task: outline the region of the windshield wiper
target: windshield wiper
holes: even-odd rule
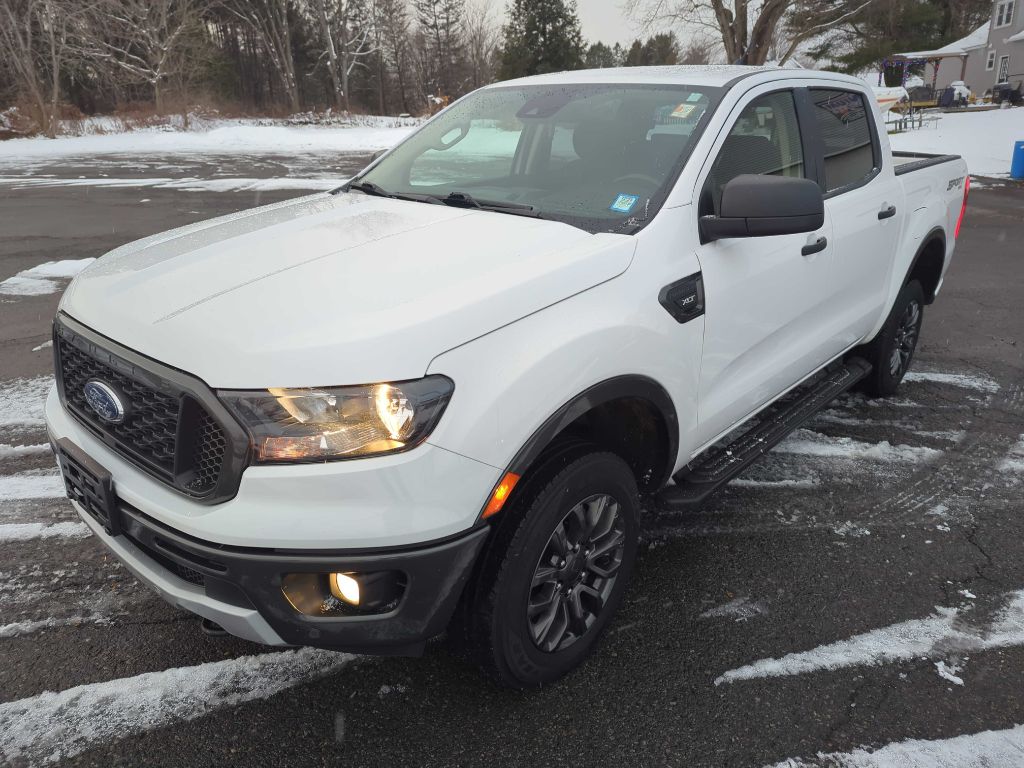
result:
[[[384,197],[390,198],[394,198],[395,196],[372,182],[364,181],[351,182],[345,187],[346,191],[354,189],[368,195]]]
[[[534,206],[525,204],[503,201],[483,200],[477,199],[466,193],[460,192],[452,192],[444,198],[437,198],[444,204],[455,207],[472,208],[516,215],[527,216],[538,218],[543,218]]]
[[[384,197],[391,199],[419,202],[424,202],[437,204],[443,201],[436,196],[425,194],[393,193],[387,191],[375,183],[367,181],[357,181],[348,184],[341,188],[345,191],[352,190],[356,190],[368,195]]]

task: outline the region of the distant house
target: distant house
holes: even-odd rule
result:
[[[969,60],[967,75],[964,79],[976,93],[982,93],[997,83],[1006,82],[1016,83],[1024,78],[1024,9],[1022,0],[995,0],[990,22],[987,45]]]
[[[934,50],[906,52],[893,55],[886,62],[890,64],[926,64],[924,76],[925,83],[942,89],[955,81],[962,80],[977,94],[981,94],[1001,82],[1016,82],[1024,78],[1024,7],[1024,0],[993,0],[991,17],[988,22],[960,40]]]

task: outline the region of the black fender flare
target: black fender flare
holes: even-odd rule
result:
[[[650,377],[630,374],[613,377],[593,385],[566,402],[550,415],[520,448],[508,466],[507,471],[520,475],[524,473],[558,434],[579,417],[596,407],[614,400],[629,398],[647,401],[658,411],[664,420],[667,432],[668,448],[666,464],[658,477],[652,479],[652,485],[658,487],[666,482],[671,475],[678,451],[679,433],[678,417],[673,401],[663,386]]]
[[[924,252],[936,241],[941,243],[942,247],[942,252],[943,268],[945,267],[947,242],[945,230],[941,226],[936,226],[929,231],[922,239],[922,243],[918,248],[904,276],[903,285],[907,283],[917,267],[920,259]],[[934,292],[925,296],[927,304],[931,304],[934,300]]]

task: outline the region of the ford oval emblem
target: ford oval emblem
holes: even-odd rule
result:
[[[115,424],[123,422],[126,414],[125,407],[120,395],[109,385],[101,381],[91,380],[84,385],[84,393],[88,406],[104,421]]]

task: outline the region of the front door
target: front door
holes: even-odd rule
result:
[[[777,236],[723,239],[701,245],[697,251],[706,295],[704,348],[699,391],[699,444],[713,440],[837,354],[834,340],[822,330],[830,310],[828,299],[833,278],[832,225],[827,212],[824,227],[814,233]],[[725,136],[720,137],[711,156],[715,158],[699,180],[701,190],[697,215],[718,213],[723,185],[738,175],[751,173],[814,178],[808,165],[811,154],[806,137],[801,135],[793,90],[778,90],[757,95],[757,90],[737,107],[735,120]],[[825,237],[828,245],[822,250],[803,256],[803,247]]]

